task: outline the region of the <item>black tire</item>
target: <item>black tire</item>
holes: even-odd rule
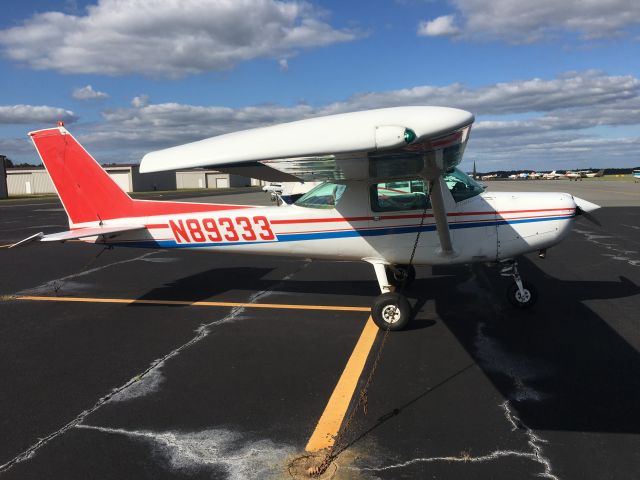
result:
[[[377,297],[372,307],[372,317],[377,326],[382,330],[387,330],[396,331],[404,329],[410,321],[412,314],[411,307],[405,296],[395,292],[388,292]]]
[[[404,288],[409,288],[414,281],[416,276],[416,272],[413,265],[397,265],[394,270],[391,266],[385,266],[388,280],[390,284],[397,288],[406,287]]]
[[[520,292],[516,283],[515,282],[507,289],[507,297],[510,303],[516,307],[525,309],[529,308],[535,304],[538,298],[537,291],[533,285],[527,282],[523,282],[523,287],[525,295],[522,299]]]

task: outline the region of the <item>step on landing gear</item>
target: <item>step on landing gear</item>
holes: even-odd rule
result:
[[[385,268],[388,280],[394,287],[398,288],[403,287],[408,288],[414,282],[416,274],[415,267],[412,265],[386,265]]]
[[[373,264],[376,275],[380,288],[382,294],[375,300],[372,306],[372,319],[381,330],[397,331],[405,328],[411,319],[412,313],[411,307],[405,296],[395,291],[393,279],[393,268],[380,262],[369,262]],[[411,272],[411,267],[405,271],[408,276]],[[402,281],[406,281],[411,277],[401,278],[400,285]],[[412,274],[415,278],[415,269]],[[386,275],[388,270],[391,275]]]
[[[517,263],[515,260],[507,261],[501,272],[501,276],[511,277],[515,281],[507,290],[507,298],[512,305],[524,309],[529,308],[535,304],[537,300],[537,292],[535,288],[531,283],[523,281],[520,275],[517,267]]]

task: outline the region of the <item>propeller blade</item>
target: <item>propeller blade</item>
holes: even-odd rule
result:
[[[576,216],[584,216],[584,218],[597,225],[601,227],[601,223],[590,213],[600,208],[600,206],[594,203],[585,200],[578,197],[574,197],[574,201],[576,205]]]

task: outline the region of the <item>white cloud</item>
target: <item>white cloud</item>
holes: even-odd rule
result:
[[[627,166],[637,165],[640,142],[640,79],[633,76],[610,76],[600,72],[569,72],[553,79],[526,79],[473,88],[460,84],[441,86],[424,85],[399,90],[356,94],[344,101],[315,106],[300,104],[292,106],[264,105],[237,108],[169,103],[154,104],[144,95],[135,98],[129,107],[103,111],[103,122],[77,127],[74,133],[101,162],[134,162],[150,151],[229,132],[323,115],[380,107],[406,105],[435,105],[454,106],[472,111],[477,117],[466,153],[463,167],[476,160],[481,170],[521,168],[538,169]],[[7,149],[4,153],[15,159],[24,158],[23,152]]]
[[[278,61],[279,66],[282,71],[288,71],[289,67],[287,58],[283,58]]]
[[[131,105],[135,108],[141,108],[147,106],[149,103],[149,96],[147,95],[141,95],[134,97],[131,102]]]
[[[73,91],[72,97],[78,100],[101,100],[109,98],[109,96],[107,93],[94,90],[91,85],[87,85],[84,87],[78,88]]]
[[[609,76],[599,72],[570,72],[554,79],[530,79],[472,88],[459,84],[437,87],[426,85],[392,91],[357,94],[344,101],[315,107],[303,104],[293,106],[265,105],[241,108],[189,105],[174,103],[153,104],[145,103],[104,112],[104,124],[81,137],[89,146],[112,152],[104,160],[137,161],[148,151],[197,140],[224,133],[321,115],[380,107],[404,105],[436,105],[455,106],[473,111],[478,116],[464,162],[476,160],[482,165],[495,163],[496,168],[553,168],[560,161],[567,162],[566,168],[577,168],[579,162],[586,168],[606,160],[621,165],[635,160],[633,148],[637,148],[640,137],[607,138],[599,136],[593,129],[597,127],[626,127],[640,125],[640,80],[632,76]],[[115,144],[120,150],[116,154],[111,151]]]
[[[447,16],[442,16],[430,21],[426,21],[420,22],[417,32],[418,36],[452,36],[459,33],[459,29],[455,24],[455,19],[453,15],[445,15]]]
[[[317,47],[354,40],[358,34],[352,31],[335,29],[323,20],[327,13],[305,2],[277,0],[98,0],[97,4],[88,6],[84,16],[54,12],[36,14],[21,25],[0,31],[0,43],[7,57],[37,69],[50,69],[65,73],[78,73],[119,75],[135,73],[161,77],[178,77],[202,72],[228,69],[240,62],[258,58],[281,58],[285,55],[293,55],[300,49]]]
[[[640,25],[640,2],[632,0],[540,0],[525,2],[518,0],[449,0],[456,9],[456,16],[461,19],[459,36],[475,40],[503,40],[514,43],[528,43],[543,40],[562,32],[576,33],[584,39],[608,38],[627,34],[632,27]],[[430,25],[434,32],[446,30],[449,15],[421,23],[421,25]]]
[[[584,106],[609,105],[615,102],[623,102],[640,96],[640,80],[633,76],[609,76],[597,71],[571,72],[552,80],[538,79],[519,80],[476,88],[470,88],[458,83],[440,87],[425,85],[405,89],[383,92],[372,92],[357,94],[345,101],[326,106],[328,113],[379,107],[420,104],[459,107],[473,112],[479,115],[523,113],[528,112],[548,112],[560,109]]]
[[[67,123],[72,123],[76,121],[78,117],[71,111],[56,107],[44,106],[20,105],[13,105],[9,106],[0,106],[0,124],[45,124],[48,126],[55,125],[57,121],[61,120]]]
[[[25,159],[18,162],[30,160],[36,161],[35,157],[37,156],[33,148],[33,144],[25,138],[2,138],[0,141],[0,152],[13,160],[17,158]]]

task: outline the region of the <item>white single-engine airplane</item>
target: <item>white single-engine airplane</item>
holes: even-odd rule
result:
[[[398,330],[406,326],[412,315],[411,308],[400,287],[414,279],[414,265],[445,265],[478,262],[506,262],[503,272],[514,279],[508,293],[511,303],[526,308],[536,301],[535,289],[520,277],[514,257],[538,250],[541,254],[567,236],[573,217],[600,207],[566,193],[490,193],[458,169],[474,119],[471,113],[457,109],[437,107],[400,107],[333,115],[233,133],[146,154],[139,171],[146,172],[208,166],[270,181],[324,181],[288,208],[135,200],[122,191],[63,126],[29,133],[55,186],[69,218],[70,231],[37,237],[42,241],[61,241],[77,239],[93,243],[152,248],[186,248],[226,252],[292,256],[304,258],[369,262],[374,268],[381,294],[372,305],[372,318],[381,329]]]

